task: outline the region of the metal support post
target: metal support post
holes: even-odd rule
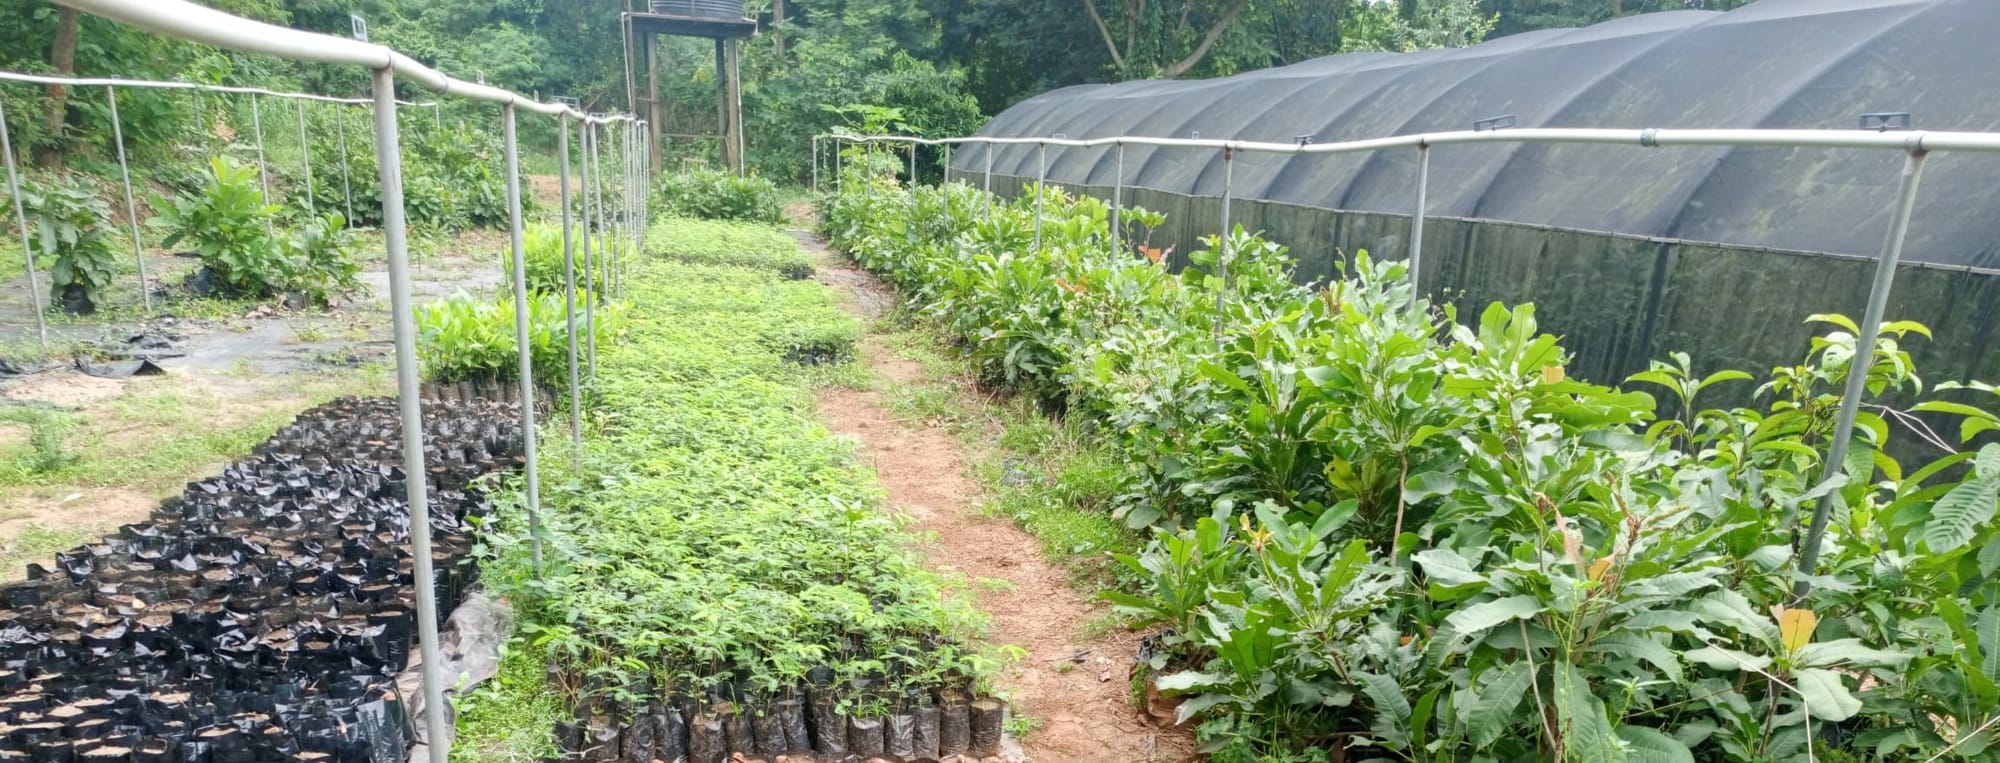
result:
[[[586,191],[595,195],[594,204],[597,214],[598,255],[597,260],[597,282],[607,298],[612,292],[612,285],[610,281],[611,264],[617,256],[615,249],[617,238],[607,233],[614,227],[609,217],[603,194],[604,176],[601,147],[602,138],[594,131],[590,145],[591,157],[588,174],[590,186]],[[594,375],[596,368],[596,359],[593,339],[592,370]],[[599,132],[610,131],[608,126]]]
[[[599,243],[593,241],[592,205],[590,191],[591,163],[589,150],[595,131],[595,124],[585,119],[581,126],[579,150],[579,197],[584,258],[583,263],[586,340],[586,369],[590,378],[594,380],[596,367],[595,325],[595,308],[601,295],[599,286],[594,279],[594,250],[599,249]]]
[[[1413,289],[1412,296],[1413,301],[1420,298],[1422,293],[1421,283],[1423,238],[1427,208],[1427,188],[1429,169],[1429,145],[1419,143],[1418,152],[1418,175],[1416,189],[1416,202],[1411,225],[1408,264],[1408,279]]]
[[[305,195],[309,214],[317,216],[314,181],[310,154],[311,150],[304,107],[305,101],[301,99],[296,101],[300,143],[306,188]]]
[[[952,158],[954,146],[948,143],[941,146],[941,152],[942,156],[941,161],[942,177],[941,186],[949,186],[951,182]]]
[[[992,194],[992,187],[994,156],[996,144],[989,142],[984,145],[984,178],[982,188],[985,193],[986,212],[990,217],[994,198]]]
[[[837,136],[833,138],[833,156],[832,165],[834,180],[835,194],[839,195],[843,189],[841,159],[842,161],[842,139]]]
[[[1114,192],[1111,213],[1111,232],[1113,253],[1123,255],[1122,242],[1122,196],[1125,152],[1123,142],[1119,141],[1115,146]]]
[[[1221,210],[1221,232],[1218,238],[1217,272],[1222,282],[1217,293],[1215,330],[1219,344],[1226,296],[1230,291],[1229,263],[1232,254],[1231,247],[1230,213],[1233,194],[1233,149],[1225,146],[1223,150],[1223,157],[1225,169]]]
[[[576,271],[572,237],[573,227],[570,185],[570,115],[565,113],[559,116],[559,177],[565,287],[565,319],[567,346],[570,426],[572,442],[573,465],[580,474],[582,453],[580,403],[580,376],[578,356],[576,309]]]
[[[1878,262],[1853,356],[1849,361],[1845,389],[1821,479],[1829,479],[1842,472],[1869,372],[1873,364],[1875,347],[1914,209],[1914,203],[1928,151],[1913,143],[1902,170],[1896,203]],[[1798,568],[1801,577],[1795,586],[1795,597],[1802,600],[1811,590],[1810,577],[1814,575],[1833,503],[1839,499],[1837,494],[1819,498],[1802,548]]]
[[[114,128],[114,141],[122,178],[126,212],[138,270],[139,284],[145,307],[149,312],[153,307],[147,275],[144,254],[144,246],[138,223],[138,211],[135,203],[130,169],[122,134],[122,125],[114,86],[106,86],[110,117]]]
[[[197,124],[197,131],[201,138],[202,145],[206,145],[208,132],[206,125],[205,112],[200,89],[191,90],[193,96],[195,120]]]
[[[919,184],[917,172],[917,144],[913,141],[908,145],[909,185],[911,189],[915,189]]]
[[[430,763],[448,763],[449,749],[443,742],[452,731],[446,712],[438,636],[438,613],[432,554],[419,374],[410,277],[393,70],[387,67],[374,71],[375,124],[394,337],[406,501],[408,507],[426,730]]]
[[[34,260],[30,229],[27,224],[19,183],[19,175],[5,119],[4,99],[0,99],[0,154],[4,154],[10,192],[20,230],[26,270],[29,281],[30,296],[36,319],[41,346],[46,347],[48,342],[45,307]]]
[[[271,203],[271,197],[268,168],[266,158],[263,132],[261,128],[261,110],[257,94],[253,93],[250,96],[253,113],[253,125],[260,180],[262,185],[263,199],[265,205]]]
[[[1047,170],[1047,143],[1042,141],[1039,145],[1038,173],[1035,188],[1034,247],[1036,251],[1041,250],[1045,189]]]
[[[812,166],[811,175],[812,191],[816,196],[820,191],[820,149],[821,137],[816,135],[812,138],[811,147],[811,156]]]
[[[346,226],[351,229],[356,223],[353,207],[347,140],[345,130],[345,111],[336,107],[336,122],[341,160],[341,170],[343,197],[347,216]]]
[[[537,439],[538,435],[534,402],[534,370],[532,360],[524,233],[516,124],[516,107],[511,103],[503,104],[503,140],[507,177],[506,198],[509,210],[513,277],[512,282],[519,371],[520,400],[519,405],[523,429],[523,452],[525,460],[526,506],[529,522],[532,572],[539,577],[542,565]]]

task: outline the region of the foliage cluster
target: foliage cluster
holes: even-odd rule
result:
[[[794,280],[810,277],[814,271],[811,261],[791,236],[770,226],[736,222],[704,222],[669,218],[657,223],[648,241],[649,254],[687,262],[748,267],[774,271]]]
[[[711,220],[732,220],[767,223],[780,223],[783,215],[776,186],[769,180],[757,176],[740,177],[732,173],[714,169],[694,169],[665,175],[656,181],[653,202],[655,209],[668,215]]]
[[[1104,204],[1044,189],[1041,247],[1034,246],[1035,189],[1008,203],[963,186],[906,191],[851,175],[825,222],[836,244],[898,285],[955,336],[988,378],[1092,423],[1129,469],[1117,512],[1157,536],[1144,552],[1121,559],[1146,583],[1113,602],[1165,631],[1153,668],[1220,760],[1397,760],[1754,761],[1856,758],[1999,760],[2000,687],[2000,529],[2000,445],[1990,442],[1998,398],[1991,386],[1938,384],[1915,410],[1962,418],[1960,443],[1934,434],[1889,402],[1924,392],[1902,344],[1928,333],[1916,324],[1891,323],[1876,348],[1858,348],[1854,324],[1834,315],[1797,365],[1771,370],[1748,408],[1704,408],[1704,392],[1755,379],[1736,370],[1701,374],[1680,354],[1616,389],[1566,377],[1567,351],[1537,327],[1532,306],[1491,306],[1471,321],[1414,294],[1401,264],[1356,256],[1344,281],[1301,287],[1282,248],[1239,230],[1197,252],[1178,274],[1158,249],[1111,250]],[[1858,363],[1871,397],[1846,459],[1821,480],[1840,387]],[[1833,521],[1812,575],[1796,569],[1804,527],[1819,502],[1831,502]],[[1890,439],[1912,433],[1935,457],[1905,465],[1886,455]]]
[[[152,204],[159,213],[146,224],[165,232],[164,247],[189,246],[198,255],[216,290],[226,295],[262,298],[285,293],[304,294],[311,302],[324,303],[334,296],[359,289],[359,267],[344,217],[338,213],[300,219],[295,226],[279,229],[281,208],[264,200],[255,168],[236,164],[224,156],[212,160],[204,187],[170,201],[157,196]]]
[[[104,297],[117,271],[116,238],[110,209],[87,181],[75,176],[59,175],[43,183],[28,182],[21,187],[21,201],[31,232],[26,237],[37,263],[49,267],[51,300],[63,304],[69,311],[85,315],[94,311],[96,303]]]
[[[981,618],[910,554],[900,523],[878,509],[879,495],[849,448],[813,421],[808,375],[763,340],[770,332],[805,333],[838,326],[852,345],[859,324],[832,304],[824,289],[759,269],[652,258],[634,263],[631,298],[648,309],[629,314],[624,340],[601,351],[592,417],[602,424],[580,455],[586,479],[546,481],[544,567],[539,579],[529,574],[524,517],[510,508],[487,538],[486,579],[516,603],[525,637],[552,660],[572,703],[599,698],[755,702],[792,695],[812,679],[838,688],[850,710],[872,716],[907,689],[928,690],[972,680],[986,670],[982,657],[963,648],[959,638],[982,627]]]
[[[517,314],[511,291],[504,290],[499,296],[485,300],[461,291],[417,308],[418,355],[426,378],[437,381],[513,380],[519,377]],[[528,303],[529,348],[537,381],[549,387],[566,387],[570,322],[563,291],[531,293]],[[600,350],[618,335],[623,323],[623,310],[620,304],[607,302],[596,307],[594,329]],[[574,309],[575,323],[587,332],[593,330],[587,318],[593,293],[579,291]],[[588,335],[578,335],[580,348]]]
[[[602,234],[591,240],[589,264],[585,258],[586,237],[580,228],[571,230],[571,265],[566,266],[563,231],[560,224],[533,224],[524,228],[524,259],[527,271],[527,287],[531,293],[562,295],[570,278],[574,278],[579,292],[603,292],[606,275],[598,260],[599,251],[621,253],[630,248],[624,236],[614,233]],[[513,264],[511,254],[502,254],[506,283],[512,284]]]

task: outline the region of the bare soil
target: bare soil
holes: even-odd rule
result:
[[[1037,540],[1009,519],[982,514],[982,488],[968,476],[968,454],[958,438],[946,429],[894,419],[882,391],[830,389],[818,395],[819,414],[834,432],[856,439],[862,458],[874,468],[893,508],[907,513],[930,539],[924,550],[933,569],[958,573],[974,583],[968,593],[993,619],[990,641],[1025,649],[1026,657],[1010,667],[1000,679],[1015,712],[1042,724],[1021,741],[1022,752],[1030,761],[1122,763],[1192,759],[1185,733],[1151,727],[1132,705],[1130,677],[1139,635],[1118,629],[1086,640],[1082,635],[1084,623],[1108,613],[1108,607],[1070,586],[1065,569],[1041,557]],[[877,317],[896,301],[888,286],[817,244],[806,245],[820,257],[818,278],[836,291],[845,307],[867,319]],[[872,334],[862,345],[862,359],[892,386],[931,382],[922,365],[896,356]]]

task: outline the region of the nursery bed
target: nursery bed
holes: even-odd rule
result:
[[[59,555],[53,569],[31,566],[28,581],[0,590],[0,761],[401,761],[408,745],[395,677],[409,661],[415,622],[399,431],[394,400],[344,398],[308,411],[217,477],[189,484],[181,495],[161,503],[148,522],[124,526],[113,536]],[[442,609],[448,612],[475,578],[474,568],[457,564],[471,545],[469,518],[487,511],[475,478],[516,465],[521,431],[510,405],[484,402],[433,402],[424,409],[437,585]]]

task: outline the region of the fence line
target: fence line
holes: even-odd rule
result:
[[[582,125],[587,137],[601,128],[644,125],[634,116],[586,114],[559,102],[541,102],[503,89],[451,78],[385,46],[264,24],[180,0],[55,0],[59,4],[154,33],[244,53],[298,61],[365,67],[372,72],[372,99],[349,99],[262,89],[137,80],[69,78],[0,73],[0,80],[44,84],[191,90],[198,101],[202,92],[249,94],[261,141],[261,118],[254,101],[263,96],[299,99],[302,128],[304,100],[372,107],[394,335],[398,398],[413,565],[427,750],[431,763],[447,763],[451,727],[445,713],[433,575],[420,392],[397,113],[398,106],[422,106],[395,99],[395,85],[399,76],[440,94],[500,104],[506,167],[518,358],[521,384],[531,545],[537,575],[541,562],[536,425],[532,398],[533,368],[525,323],[528,313],[518,154],[515,126],[517,110],[555,116],[565,139],[572,119]],[[46,345],[47,328],[9,135],[0,113],[0,152],[5,152],[9,182],[22,235],[40,335]],[[595,222],[585,215],[583,238],[632,235],[635,250],[644,231],[645,208],[637,193],[624,193],[622,221],[630,231],[613,228],[601,204]],[[571,417],[574,447],[581,448],[576,373],[572,371]],[[563,211],[565,272],[575,272],[566,197]],[[581,157],[583,174],[604,180],[596,158],[586,149]],[[572,276],[565,286],[566,316],[573,316],[577,297]],[[563,140],[560,180],[567,198],[570,156]],[[346,142],[342,125],[343,188],[350,186],[345,167]],[[588,303],[591,313],[603,292],[591,291]],[[576,369],[576,347],[572,342],[569,363]],[[114,123],[115,137],[122,147],[122,127]],[[628,187],[637,187],[643,179],[627,176]],[[441,124],[441,105],[429,103]],[[578,327],[570,317],[571,338]],[[625,173],[638,165],[627,160]],[[583,325],[594,334],[595,321]]]
[[[1035,146],[1038,154],[1035,190],[1035,247],[1040,247],[1048,147],[1084,148],[1115,147],[1119,163],[1113,182],[1112,239],[1116,247],[1121,232],[1117,229],[1124,185],[1124,147],[1133,146],[1220,151],[1225,167],[1217,268],[1227,289],[1230,202],[1233,190],[1232,160],[1236,151],[1300,155],[1363,153],[1415,149],[1419,163],[1407,263],[1410,283],[1419,284],[1431,148],[1442,145],[1545,143],[1619,145],[1647,148],[1698,146],[1896,150],[1906,154],[1895,195],[1889,200],[1891,217],[1861,321],[1856,353],[1874,351],[1913,214],[1917,192],[1928,154],[1942,150],[2000,154],[2000,133],[1948,131],[1878,131],[1803,129],[1692,129],[1512,128],[1428,133],[1316,144],[1303,137],[1292,143],[1192,138],[1185,139],[1135,136],[1071,139],[1059,134],[1045,138],[973,136],[935,139],[912,136],[831,134],[814,136],[815,191],[820,144],[832,141],[837,168],[841,143],[869,146],[880,143],[937,146],[984,145],[985,186],[990,198],[995,146]],[[1832,439],[1820,478],[1823,482],[1840,474],[1854,429],[1870,364],[1850,364]],[[1834,499],[1825,497],[1817,502],[1797,567],[1802,573],[1793,593],[1801,600],[1809,593]],[[913,163],[910,183],[917,183]],[[841,180],[836,168],[836,191]]]

